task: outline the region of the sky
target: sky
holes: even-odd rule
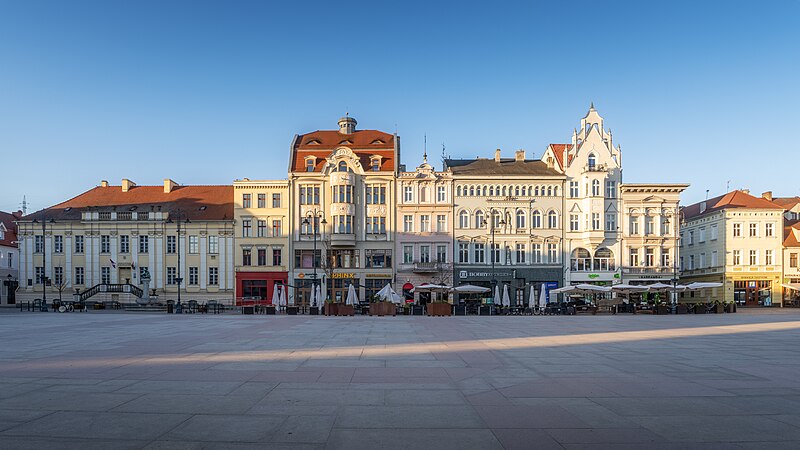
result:
[[[358,128],[399,132],[403,163],[412,168],[420,164],[426,135],[429,160],[440,169],[442,148],[453,158],[491,157],[497,147],[509,158],[519,148],[539,158],[548,144],[567,142],[592,101],[623,150],[624,182],[690,183],[682,198],[684,205],[740,187],[757,194],[771,189],[776,197],[800,195],[794,139],[799,113],[800,29],[796,25],[800,1],[730,2],[458,2],[328,2],[0,0],[0,210],[18,210],[24,195],[31,211],[61,202],[108,180],[115,186],[125,177],[139,184],[161,184],[166,177],[183,184],[229,184],[235,179],[285,179],[292,136],[320,129],[337,129],[336,120],[347,112],[358,120]]]

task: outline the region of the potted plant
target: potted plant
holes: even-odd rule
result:
[[[689,312],[689,308],[687,304],[683,303],[678,303],[676,306],[676,314],[688,314]]]
[[[706,304],[697,302],[693,305],[693,309],[695,314],[705,314],[706,312]]]
[[[725,311],[727,313],[735,313],[736,311],[736,303],[733,301],[726,301],[724,305]]]
[[[713,312],[716,313],[720,314],[725,312],[725,308],[723,304],[719,300],[715,300],[713,303]]]
[[[663,315],[669,315],[671,311],[670,312],[670,308],[666,303],[662,302],[657,302],[659,303],[655,304],[653,310],[654,314]]]

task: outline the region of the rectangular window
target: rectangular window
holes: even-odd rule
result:
[[[367,234],[386,234],[386,222],[385,217],[366,217],[366,230]]]
[[[257,220],[257,237],[266,237],[266,220]]]
[[[617,231],[616,220],[616,213],[607,213],[606,216],[606,231],[613,232]]]
[[[339,216],[333,216],[333,232],[336,234],[352,234],[353,216],[347,215],[341,215]]]
[[[705,229],[706,228],[702,227],[698,230],[698,243],[702,243],[705,242]]]
[[[441,233],[443,232],[447,232],[446,217],[445,215],[437,215],[437,222],[436,231]]]
[[[72,284],[79,285],[84,285],[85,283],[85,278],[84,267],[75,267],[74,270],[75,273],[74,278],[74,283]]]
[[[101,267],[101,283],[106,284],[110,284],[111,282],[111,268],[109,267]]]
[[[266,249],[261,248],[263,249],[257,249],[257,262],[259,266],[263,266],[267,265],[266,254]]]
[[[312,158],[305,160],[306,171],[309,172],[314,172],[315,162],[316,161]]]
[[[765,265],[773,265],[773,251],[771,250],[766,250],[765,253]]]
[[[485,244],[481,243],[474,243],[474,263],[481,264],[485,263]]]
[[[139,245],[139,253],[149,253],[149,236],[145,235],[141,235],[138,237]]]
[[[251,206],[251,199],[252,195],[249,193],[244,193],[246,194],[242,194],[242,207],[245,208],[250,208]]]
[[[705,267],[705,253],[700,252],[702,253],[699,254],[698,267],[700,269],[706,268]]]
[[[166,253],[169,254],[175,254],[176,252],[176,243],[177,241],[176,236],[167,236],[167,246]]]
[[[388,249],[381,249],[373,250],[367,249],[365,252],[365,268],[392,268],[392,250]]]
[[[579,215],[577,214],[570,214],[570,231],[578,231],[579,229]]]
[[[84,236],[82,235],[77,235],[74,237],[75,243],[75,247],[74,251],[77,255],[84,252]]]
[[[526,248],[525,244],[516,244],[515,250],[516,262],[518,264],[525,264],[526,256]],[[536,247],[536,246],[541,244],[534,244],[534,252]],[[535,262],[535,256],[533,262]],[[541,254],[541,247],[540,252]]]
[[[352,269],[359,268],[359,252],[356,250],[351,250],[329,250],[329,259],[333,268],[339,268]]]
[[[741,250],[733,250],[733,262],[732,260],[733,265],[741,265]]]
[[[718,239],[718,229],[717,225],[711,225],[710,230],[710,240],[714,240]]]
[[[629,266],[634,267],[640,266],[639,265],[639,249],[637,248],[630,248],[629,255]]]
[[[661,266],[664,267],[669,267],[671,266],[670,253],[670,249],[668,248],[663,248],[662,246],[661,251]]]
[[[670,234],[670,224],[669,219],[663,216],[661,218],[661,235],[664,236],[669,236]]]
[[[406,232],[413,232],[413,216],[411,215],[404,215],[404,226],[403,231]]]
[[[260,208],[265,208],[266,206],[266,194],[262,193],[258,193],[257,196],[257,207]]]
[[[693,245],[694,243],[694,232],[695,231],[691,230],[688,232],[687,239],[687,245]]]
[[[282,250],[280,249],[273,249],[272,252],[273,262],[273,266],[281,266],[282,264]]]
[[[199,268],[197,267],[189,267],[188,285],[190,285],[194,286],[199,285]]]
[[[606,197],[609,198],[616,198],[616,182],[614,181],[606,181]]]
[[[790,253],[789,260],[789,267],[793,268],[797,268],[798,266],[798,254],[796,253]]]
[[[495,263],[500,263],[501,259],[501,249],[500,244],[496,243],[491,245],[492,250],[490,255]]]
[[[750,223],[749,226],[749,237],[757,237],[758,235],[758,224],[756,223]]]
[[[424,245],[420,246],[420,262],[423,263],[429,263],[430,261],[430,246],[428,245]]]
[[[404,202],[411,202],[413,198],[413,191],[411,186],[404,186]]]
[[[54,237],[53,235],[54,243],[54,247],[53,252],[56,253],[63,253],[63,236],[61,235],[55,235]]]
[[[365,198],[367,204],[386,204],[386,187],[383,185],[379,185],[367,185],[365,190],[366,192]]]
[[[532,259],[531,263],[536,264],[540,264],[543,262],[542,253],[542,245],[538,243],[534,243],[536,244],[532,244]]]
[[[558,263],[558,257],[557,248],[556,244],[551,243],[547,245],[548,249],[548,262],[552,264],[553,263]]]
[[[570,181],[570,196],[571,198],[575,198],[579,197],[579,185],[578,181]]]
[[[54,273],[54,277],[53,281],[56,287],[60,287],[64,285],[65,283],[64,276],[63,267],[57,266],[58,267],[53,267]]]
[[[120,243],[119,249],[120,253],[129,253],[130,251],[130,237],[127,235],[119,235]]]
[[[740,237],[741,235],[741,224],[739,223],[734,223],[733,226],[733,237]]]
[[[655,265],[654,260],[654,248],[650,247],[649,247],[645,249],[645,266],[651,267]]]
[[[251,250],[249,249],[242,249],[242,265],[245,266],[251,266]]]
[[[103,253],[110,253],[110,236],[108,235],[101,235],[101,248],[100,252]]]
[[[281,194],[279,193],[273,193],[272,196],[272,207],[275,208],[280,208],[281,206]]]
[[[210,235],[212,236],[208,236],[208,253],[211,254],[218,254],[219,250],[219,241],[218,236],[214,235]]]
[[[469,261],[469,244],[467,243],[460,242],[459,245],[459,263],[468,263]]]
[[[189,238],[188,253],[191,254],[198,254],[199,252],[199,237],[196,235],[190,235]]]
[[[710,268],[711,267],[716,267],[718,264],[718,252],[716,251],[712,251],[711,256]]]
[[[44,273],[44,268],[39,266],[35,267],[35,275],[34,279],[35,284],[41,284],[43,283]]]
[[[404,245],[403,248],[403,260],[404,264],[409,264],[413,263],[413,246],[411,245]]]
[[[629,221],[629,234],[632,235],[638,235],[639,233],[639,222],[638,217],[634,216],[630,216]]]
[[[272,237],[282,237],[282,221],[280,220],[273,220],[272,225]]]
[[[690,270],[694,270],[695,268],[695,259],[694,255],[689,255],[689,265],[688,269]]]
[[[437,202],[441,203],[446,202],[446,190],[445,186],[438,186],[437,189]]]
[[[252,220],[250,219],[243,219],[242,222],[242,236],[245,237],[251,237],[252,224]]]
[[[447,246],[445,245],[437,245],[437,251],[436,262],[439,263],[443,264],[447,262]]]
[[[209,267],[208,271],[209,273],[208,280],[208,284],[211,285],[219,285],[219,269],[216,267]]]
[[[592,213],[592,229],[595,230],[601,230],[600,214],[601,213]]]
[[[313,250],[295,250],[295,268],[308,268],[319,267],[321,258],[321,250],[317,249],[315,254]]]
[[[176,267],[167,267],[167,275],[166,284],[169,285],[175,285],[176,283],[176,275],[177,271]]]
[[[645,235],[653,235],[654,233],[654,217],[649,215],[648,215],[646,216],[645,217]]]
[[[430,232],[430,216],[428,215],[421,215],[420,218],[420,231],[423,232]]]
[[[765,226],[765,237],[773,237],[774,235],[774,224],[772,223],[766,223]]]
[[[755,250],[750,250],[749,253],[749,265],[758,265],[758,252]]]

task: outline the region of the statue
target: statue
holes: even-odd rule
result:
[[[150,291],[149,286],[151,279],[149,271],[147,267],[142,267],[140,279],[142,291],[142,297],[136,299],[136,302],[141,305],[146,305],[150,303]]]

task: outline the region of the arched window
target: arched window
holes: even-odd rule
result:
[[[535,189],[535,196],[539,196],[540,194],[539,186],[536,186]]]
[[[470,186],[469,193],[470,191],[470,196],[475,196],[475,190],[474,186]]]
[[[522,210],[518,210],[516,213],[516,226],[518,229],[522,229],[526,228],[525,219],[525,214]]]
[[[524,196],[522,197],[527,196],[527,188],[526,186],[522,186],[521,191],[521,195]]]
[[[532,222],[531,227],[534,228],[541,228],[541,215],[540,211],[536,210],[532,212]]]
[[[595,168],[596,164],[596,158],[594,154],[590,154],[588,158],[588,165],[590,170],[592,170]]]
[[[589,251],[583,248],[576,248],[571,255],[571,270],[580,272],[591,271],[591,257]]]
[[[479,229],[484,227],[484,214],[482,211],[478,210],[475,214],[475,228]]]
[[[548,228],[553,229],[558,228],[558,217],[556,212],[551,210],[548,214]]]
[[[466,211],[461,211],[459,214],[459,224],[460,228],[465,229],[469,228],[469,213]]]
[[[555,196],[559,196],[559,188],[560,187],[556,186],[553,189],[553,195]]]
[[[507,186],[503,186],[502,189],[502,196],[506,196],[508,195]]]
[[[487,186],[483,186],[482,191],[482,196],[487,196]]]
[[[463,187],[459,186],[457,188],[457,196],[462,196],[462,188]]]
[[[489,196],[494,196],[495,194],[494,186],[490,186],[489,189]]]
[[[552,186],[548,186],[547,189],[547,196],[552,196]]]
[[[610,249],[604,247],[596,249],[593,261],[593,271],[615,271],[615,265],[613,253]]]
[[[592,181],[592,196],[600,196],[600,184],[599,180],[596,179]]]
[[[340,161],[338,165],[338,171],[341,172],[348,172],[349,170],[349,168],[346,162],[344,161]]]
[[[514,189],[514,195],[516,196],[520,196],[520,190],[519,186],[516,186]]]

